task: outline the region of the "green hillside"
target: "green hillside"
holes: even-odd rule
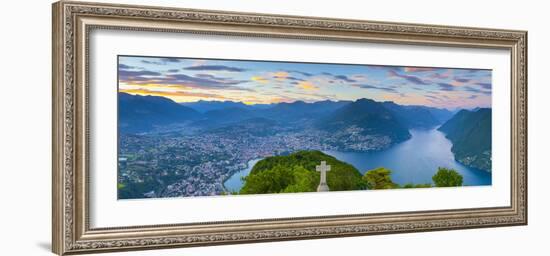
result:
[[[316,167],[322,161],[326,161],[331,166],[331,170],[327,174],[327,182],[331,191],[392,189],[403,188],[430,188],[433,184],[417,184],[409,183],[404,185],[400,185],[393,182],[391,176],[392,171],[386,168],[381,167],[368,171],[363,175],[354,167],[331,156],[318,151],[300,151],[286,156],[276,156],[266,158],[256,163],[249,175],[243,179],[244,184],[239,193],[244,194],[292,193],[297,192],[315,192],[319,184],[320,174],[315,171]],[[462,177],[456,170],[440,168],[432,178],[436,187],[441,187],[462,186]]]
[[[240,189],[240,194],[288,193],[293,192],[311,192],[316,191],[320,178],[320,173],[315,171],[317,165],[324,161],[331,166],[331,170],[327,174],[327,182],[331,191],[360,190],[366,188],[366,184],[362,179],[361,173],[354,167],[331,156],[325,154],[319,151],[300,151],[286,156],[276,156],[266,158],[256,163],[249,175],[244,180],[244,186]]]
[[[468,166],[491,172],[492,127],[491,109],[483,108],[476,111],[461,110],[454,116],[439,128],[453,144],[452,149],[456,160]]]

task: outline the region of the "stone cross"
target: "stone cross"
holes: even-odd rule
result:
[[[317,189],[318,192],[324,192],[329,191],[329,188],[326,181],[326,172],[330,171],[331,167],[330,165],[326,165],[326,161],[321,161],[321,165],[316,166],[316,171],[320,172],[320,183]]]

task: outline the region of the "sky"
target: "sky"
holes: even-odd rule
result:
[[[119,91],[135,95],[149,95],[166,97],[176,102],[217,101],[234,101],[249,104],[264,104],[299,101],[312,102],[327,100],[337,101],[367,98],[377,101],[391,101],[403,105],[420,105],[450,109],[484,107],[491,107],[491,95],[492,87],[491,70],[426,67],[411,67],[368,65],[259,61],[153,57],[131,56],[119,56],[118,71],[118,79]]]

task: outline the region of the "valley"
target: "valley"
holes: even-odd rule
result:
[[[308,103],[300,101],[289,103],[268,104],[256,106],[233,102],[203,102],[180,104],[153,96],[138,96],[120,93],[119,111],[126,111],[119,120],[119,156],[118,199],[219,195],[230,192],[223,183],[245,168],[250,160],[282,155],[288,155],[301,150],[316,150],[324,152],[384,152],[396,145],[411,139],[411,129],[432,129],[450,119],[454,113],[448,110],[419,106],[403,106],[390,102],[377,102],[366,98],[355,101],[323,101]]]

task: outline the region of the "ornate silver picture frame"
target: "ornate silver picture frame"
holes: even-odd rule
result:
[[[59,255],[80,253],[228,244],[398,233],[521,225],[527,225],[527,31],[475,28],[306,17],[153,7],[88,3],[64,1],[53,4],[53,66],[52,97],[53,125],[52,194],[53,199],[52,240],[53,251]],[[91,134],[90,104],[91,100],[89,67],[94,59],[90,57],[90,33],[99,30],[156,32],[159,38],[165,33],[186,33],[200,35],[218,35],[270,39],[298,39],[307,42],[324,41],[388,44],[439,47],[453,47],[506,50],[510,52],[509,83],[510,122],[497,125],[510,127],[509,175],[509,205],[469,208],[309,216],[202,222],[182,222],[166,224],[107,227],[91,227],[93,197],[90,193],[90,154]]]

